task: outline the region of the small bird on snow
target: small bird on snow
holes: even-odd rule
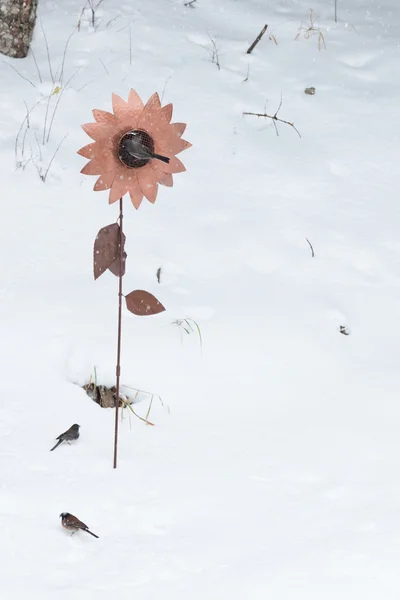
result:
[[[60,514],[61,519],[61,523],[64,528],[72,532],[71,535],[73,535],[77,531],[82,530],[88,533],[94,537],[99,538],[100,537],[91,532],[86,524],[85,524],[73,515],[67,512],[64,512]]]
[[[58,440],[57,444],[50,450],[52,451],[58,447],[64,441],[69,443],[71,441],[77,440],[79,437],[79,431],[80,425],[76,424],[73,424],[68,430],[61,434],[56,438]]]
[[[151,150],[141,143],[139,139],[131,138],[125,138],[122,143],[122,145],[129,154],[136,159],[141,160],[157,159],[163,162],[168,164],[170,162],[170,158],[151,152]],[[138,134],[132,133],[133,136]]]

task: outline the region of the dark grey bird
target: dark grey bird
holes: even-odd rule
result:
[[[170,158],[157,154],[153,152],[147,147],[141,143],[139,139],[131,138],[125,138],[122,143],[123,146],[130,155],[134,158],[139,160],[143,160],[156,159],[168,164],[170,162]]]
[[[58,440],[57,444],[50,450],[52,451],[58,447],[61,443],[73,441],[78,439],[80,434],[79,431],[80,425],[76,424],[73,424],[68,430],[61,434],[56,438]]]
[[[64,528],[72,532],[71,535],[75,533],[80,530],[84,531],[88,533],[94,537],[99,539],[99,536],[91,532],[86,524],[85,524],[73,515],[67,512],[64,512],[60,514],[61,519],[61,523]]]

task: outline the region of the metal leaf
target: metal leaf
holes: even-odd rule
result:
[[[108,270],[116,276],[119,277],[120,273],[120,260],[119,255],[116,260],[112,263],[108,269]],[[127,254],[124,250],[123,252],[122,269],[122,276],[124,276],[126,271],[126,262]]]
[[[127,309],[134,314],[140,316],[146,316],[158,314],[166,310],[165,308],[153,295],[146,291],[142,290],[134,290],[125,297],[126,301]]]
[[[95,280],[107,270],[117,258],[119,247],[119,233],[120,229],[117,223],[112,224],[102,228],[97,234],[94,245],[94,264],[93,262],[94,276]]]
[[[117,257],[115,261],[108,267],[109,271],[115,275],[115,276],[119,277],[120,273],[120,255],[119,240],[118,242],[118,248]],[[122,265],[122,276],[126,275],[125,274],[126,268],[126,262],[127,254],[124,249],[126,238],[125,234],[123,234],[122,237],[123,254]]]

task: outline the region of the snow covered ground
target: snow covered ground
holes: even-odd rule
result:
[[[94,30],[80,0],[40,1],[40,18],[48,43],[55,82],[50,77],[43,33],[38,21],[32,46],[42,82],[31,54],[24,60],[3,59],[0,65],[1,290],[0,529],[1,598],[57,599],[270,600],[398,600],[400,593],[400,454],[399,450],[400,228],[398,149],[400,8],[395,0],[338,0],[338,23],[334,22],[334,0],[198,0],[191,9],[182,0],[104,1],[97,11]],[[112,470],[113,410],[101,410],[80,387],[96,369],[101,383],[112,384],[115,370],[117,280],[110,273],[93,282],[92,247],[97,230],[117,219],[117,206],[108,206],[107,193],[91,191],[96,178],[79,174],[85,162],[75,151],[90,141],[79,125],[92,121],[91,109],[111,110],[111,92],[126,98],[132,87],[146,100],[155,91],[174,104],[174,120],[188,122],[185,138],[194,146],[181,156],[188,172],[176,176],[173,189],[161,188],[155,206],[145,201],[138,212],[126,202],[125,224],[128,258],[125,292],[141,287],[157,295],[168,311],[155,317],[139,318],[124,311],[122,382],[161,395],[170,412],[154,401],[151,428],[126,413],[120,429],[119,469]],[[77,515],[100,537],[99,541],[83,533],[71,537],[61,528],[58,515],[65,510]],[[54,438],[76,421],[82,426],[79,442],[50,452]],[[279,117],[294,123],[302,138],[289,125],[278,123],[278,137],[271,119],[243,116],[244,111],[274,114],[283,97]],[[199,322],[203,338],[202,353],[196,333],[187,335],[171,322],[187,317]],[[270,28],[250,56],[245,51],[266,22]],[[59,100],[48,143],[42,146],[43,130]],[[18,139],[16,158],[16,137],[27,111],[40,101]],[[43,183],[39,176],[66,134]],[[220,68],[211,62],[212,40],[217,44]],[[47,116],[45,98],[58,86]],[[312,7],[315,31],[307,33]],[[317,88],[314,97],[303,93],[310,86]],[[58,80],[65,51],[63,84]],[[81,15],[81,25],[64,48]],[[146,398],[136,409],[146,415]]]

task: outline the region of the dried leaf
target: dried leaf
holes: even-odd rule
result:
[[[165,311],[165,308],[153,295],[146,291],[142,290],[136,290],[129,293],[126,297],[126,304],[129,311],[136,315],[141,316],[147,316],[157,314]]]
[[[117,258],[119,247],[119,233],[120,229],[117,223],[112,224],[102,228],[97,234],[94,245],[94,276],[95,280],[107,270]]]

